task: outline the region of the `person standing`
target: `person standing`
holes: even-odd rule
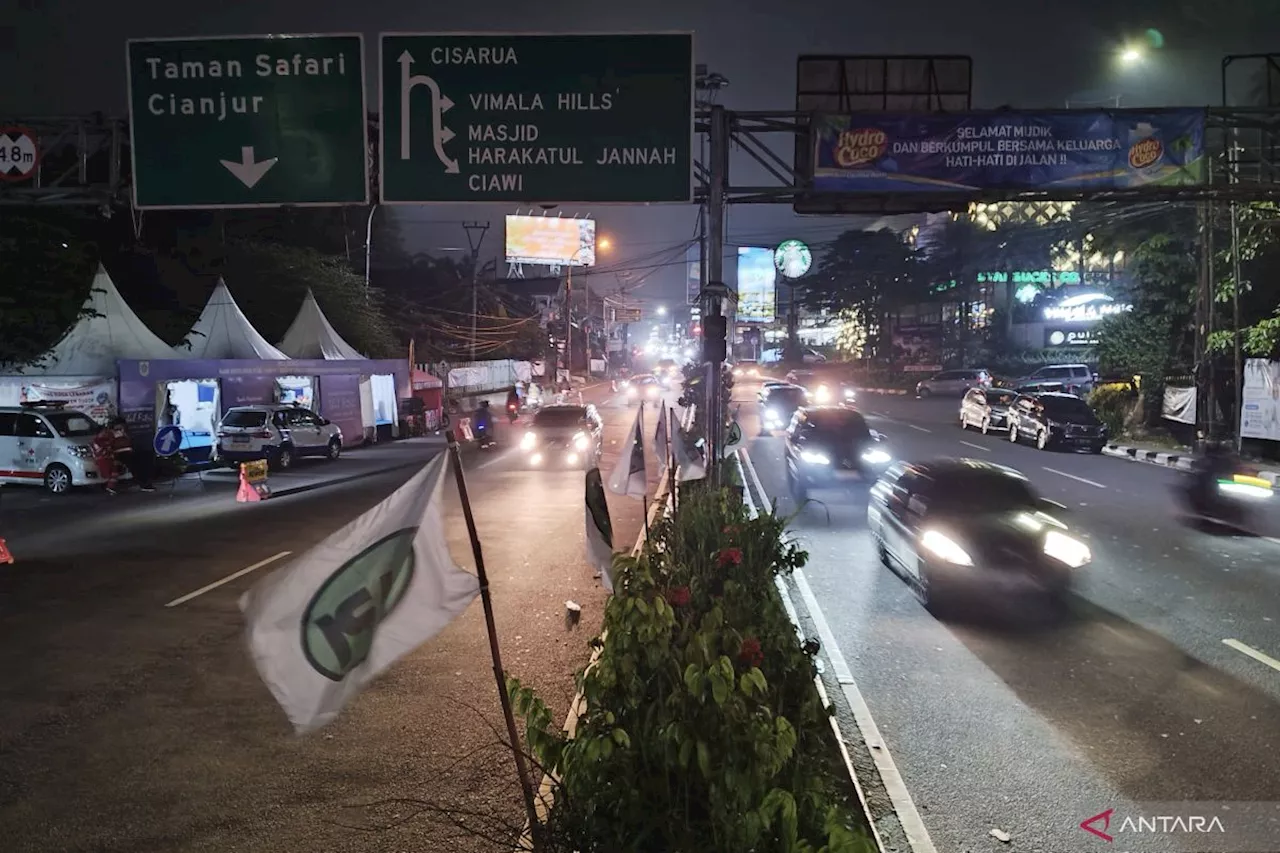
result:
[[[118,418],[112,423],[113,441],[113,454],[117,463],[132,475],[134,481],[138,483],[140,491],[147,492],[155,491],[148,474],[135,452],[132,439],[127,432],[125,418]]]
[[[117,463],[115,457],[115,431],[112,424],[105,424],[95,436],[92,445],[92,451],[99,475],[104,483],[105,490],[108,495],[115,495],[117,483]]]

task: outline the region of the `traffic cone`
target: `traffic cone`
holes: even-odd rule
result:
[[[255,487],[248,481],[243,466],[240,470],[239,486],[237,494],[237,502],[257,502],[261,501],[261,496]]]
[[[0,537],[0,564],[13,564],[15,561],[11,553],[8,549],[4,539]]]

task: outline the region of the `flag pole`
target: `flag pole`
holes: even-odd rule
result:
[[[446,435],[460,500],[475,561],[478,582],[500,702],[525,804],[534,850],[540,850],[541,825],[537,814],[533,787],[521,746],[509,695],[507,691],[505,673],[502,663],[490,591],[481,547],[467,490],[462,464],[460,446],[451,430]]]

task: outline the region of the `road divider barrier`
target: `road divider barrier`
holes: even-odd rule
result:
[[[256,460],[254,461],[241,463],[239,474],[239,487],[237,491],[237,502],[257,502],[272,497],[268,482],[269,470],[267,460]]]
[[[458,419],[455,429],[455,437],[461,442],[474,440],[474,436],[472,428],[472,419],[469,417],[463,417]]]

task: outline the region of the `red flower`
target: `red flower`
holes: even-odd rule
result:
[[[740,548],[734,547],[719,550],[717,561],[717,565],[721,568],[740,565],[742,561],[742,552]]]
[[[674,607],[681,607],[687,605],[691,598],[691,594],[690,590],[686,585],[669,589],[664,593],[665,600]]]
[[[740,532],[740,528],[735,525],[727,525],[722,528],[722,533],[727,536],[735,536]]]
[[[740,661],[754,667],[758,667],[763,661],[764,657],[761,645],[758,639],[748,636],[742,640],[741,646],[738,655]]]

